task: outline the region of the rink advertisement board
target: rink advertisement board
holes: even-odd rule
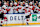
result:
[[[9,26],[20,25],[31,25],[40,24],[40,14],[31,14],[30,19],[29,17],[29,21],[26,21],[25,15],[26,16],[25,14],[4,14],[4,16],[6,16],[8,20],[9,21],[4,22],[3,26]]]
[[[6,16],[8,20],[7,22],[3,22],[5,23],[4,25],[5,27],[7,23],[7,26],[16,25],[26,25],[26,20],[25,22],[26,17],[25,19],[25,14],[4,14],[4,16]]]

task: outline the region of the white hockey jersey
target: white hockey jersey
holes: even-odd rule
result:
[[[31,13],[34,13],[32,9],[33,7],[34,6],[29,6],[29,8],[31,11]]]
[[[13,7],[9,7],[10,11],[7,13],[12,14],[13,12]]]
[[[19,12],[15,9],[19,8],[17,6],[13,6],[14,9],[13,10],[14,13],[18,13]]]
[[[26,10],[25,8],[25,13],[26,17],[28,15],[30,15],[30,13],[31,13],[29,8],[28,8]]]
[[[18,12],[21,13],[22,13],[22,8],[24,7],[20,6],[19,7]]]

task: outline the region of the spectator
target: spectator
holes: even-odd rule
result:
[[[23,0],[23,6],[25,6],[25,2]]]
[[[38,1],[36,1],[37,7],[38,5]]]
[[[36,2],[34,6],[37,7],[37,6]]]
[[[0,3],[0,8],[2,5],[1,4],[1,0]]]
[[[7,1],[7,6],[9,6],[9,1]]]
[[[23,10],[27,9],[27,8],[31,10],[31,13],[36,13],[40,12],[37,10],[40,9],[40,2],[37,1],[39,0],[35,0],[35,4],[33,0],[31,0],[33,1],[29,0],[30,2],[29,4],[27,1],[27,3],[23,0],[22,1],[24,2],[22,2],[18,0],[18,2],[14,2],[11,0],[4,0],[2,3],[0,0],[0,8],[2,6],[1,10],[2,8],[4,12],[5,11],[4,13],[8,13],[6,12],[11,13],[12,10],[12,13],[25,13],[25,11]],[[11,1],[11,2],[10,3],[10,1]],[[27,6],[28,4],[28,7]],[[39,12],[37,12],[37,11],[38,11]]]

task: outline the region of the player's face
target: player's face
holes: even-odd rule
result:
[[[19,5],[19,2],[18,3]]]
[[[22,3],[25,4],[25,2]]]
[[[6,2],[9,3],[9,1]]]
[[[22,2],[21,5],[22,7]]]
[[[38,3],[38,1],[35,2]]]
[[[8,3],[7,4],[8,6]]]
[[[13,1],[12,2],[13,4]]]
[[[9,6],[12,7],[12,5]]]
[[[15,5],[16,7],[16,4]]]
[[[40,7],[40,5],[37,6]]]
[[[36,6],[36,3],[35,4]]]
[[[1,0],[0,3],[1,5]]]
[[[31,3],[30,6],[32,5]]]

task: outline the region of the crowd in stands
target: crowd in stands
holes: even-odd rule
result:
[[[8,14],[19,13],[26,13],[24,14],[29,15],[25,17],[29,17],[31,13],[33,14],[34,13],[38,13],[36,14],[40,13],[40,2],[36,1],[34,4],[34,1],[30,1],[29,3],[24,1],[23,2],[17,1],[19,2],[12,2],[14,1],[8,2],[10,1],[5,1],[1,2],[0,0],[0,18],[4,19],[2,18],[4,17],[3,14]]]
[[[24,2],[17,1],[19,2],[15,2],[11,1],[9,4],[9,1],[4,1],[3,4],[0,0],[0,13],[5,13],[3,14],[10,13],[8,14],[15,13],[24,13],[28,14],[33,13],[40,13],[40,2],[36,1],[36,2],[35,4],[32,0],[30,3],[26,2],[22,1]]]

